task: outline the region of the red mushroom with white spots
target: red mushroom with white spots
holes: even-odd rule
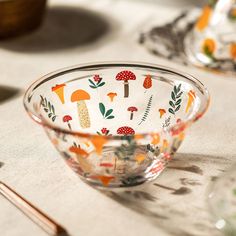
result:
[[[133,120],[133,116],[134,112],[137,112],[138,111],[137,107],[133,106],[130,107],[126,110],[131,112],[130,116],[130,120]]]
[[[132,80],[136,80],[136,77],[134,73],[130,71],[124,70],[126,71],[123,71],[119,72],[116,76],[116,80],[119,81],[124,81],[124,96],[125,98],[129,97],[129,82],[127,81]]]
[[[117,134],[128,136],[126,135],[134,135],[135,134],[135,130],[134,132],[133,128],[126,126],[124,126],[117,129]]]
[[[63,122],[65,123],[66,122],[70,130],[71,130],[71,126],[69,122],[70,120],[71,122],[72,118],[70,115],[65,115],[63,118]]]

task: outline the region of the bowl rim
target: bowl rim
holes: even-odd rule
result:
[[[101,135],[95,134],[94,133],[75,131],[62,128],[60,126],[51,124],[46,120],[41,117],[35,112],[30,109],[27,104],[30,98],[30,93],[32,92],[41,85],[50,80],[62,75],[73,72],[73,71],[86,70],[97,68],[102,68],[123,67],[127,67],[126,66],[144,69],[160,70],[168,72],[184,78],[194,84],[194,85],[204,96],[206,102],[201,104],[196,112],[193,117],[182,120],[176,124],[170,125],[167,129],[162,129],[158,132],[142,132],[136,133],[135,131],[135,136],[147,137],[151,134],[158,134],[174,132],[176,133],[180,133],[185,131],[185,129],[202,117],[206,112],[209,106],[210,102],[210,96],[208,91],[201,81],[197,79],[193,76],[187,73],[168,67],[157,64],[149,63],[137,62],[111,61],[106,61],[104,62],[99,62],[79,64],[72,66],[67,67],[54,71],[43,76],[38,79],[31,84],[26,91],[23,98],[23,104],[26,111],[31,118],[37,123],[41,125],[45,128],[48,128],[57,132],[68,134],[81,137],[100,137],[101,139]],[[102,136],[105,139],[111,139],[113,140],[118,139],[122,139],[123,136],[119,135],[113,135],[111,136]]]

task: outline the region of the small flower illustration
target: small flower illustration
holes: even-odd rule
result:
[[[110,132],[111,131],[106,128],[102,128],[100,132],[97,132],[98,136],[99,135],[111,136],[111,134],[109,134]]]
[[[89,79],[88,80],[90,84],[89,83],[90,88],[96,89],[105,85],[105,82],[101,81],[103,80],[102,77],[99,77],[101,76],[97,74],[93,76],[93,80]]]
[[[102,128],[101,131],[103,134],[106,134],[110,131],[106,129],[108,128]]]
[[[96,75],[93,77],[94,81],[99,83],[100,82],[102,78],[98,75]]]

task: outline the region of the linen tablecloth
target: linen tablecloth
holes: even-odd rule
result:
[[[30,201],[65,227],[72,236],[89,235],[135,236],[142,235],[174,235],[178,236],[197,235],[201,236],[222,235],[214,227],[209,216],[206,203],[207,191],[209,184],[228,167],[233,164],[236,154],[236,111],[235,107],[236,95],[236,79],[231,76],[213,74],[196,68],[183,66],[154,56],[138,43],[138,37],[141,31],[149,25],[154,20],[161,23],[169,20],[185,8],[197,7],[200,1],[156,1],[98,0],[59,0],[50,2],[48,12],[41,28],[28,36],[0,43],[0,94],[16,95],[0,104],[0,180],[8,184]],[[42,128],[34,123],[25,113],[22,103],[23,94],[25,90],[34,80],[47,73],[63,67],[81,63],[104,61],[108,60],[131,61],[139,61],[166,65],[190,73],[203,82],[209,90],[211,95],[211,104],[208,112],[202,119],[191,127],[184,142],[170,166],[154,183],[131,190],[120,192],[101,192],[90,187],[84,183],[67,167],[46,136]],[[1,196],[0,199],[0,236],[23,236],[27,235],[42,236],[46,234]]]

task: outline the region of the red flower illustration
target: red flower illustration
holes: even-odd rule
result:
[[[100,82],[102,78],[98,75],[95,75],[93,78],[95,82],[99,83]]]
[[[108,135],[109,131],[107,128],[102,128],[101,130],[102,134],[106,135],[107,133]]]

